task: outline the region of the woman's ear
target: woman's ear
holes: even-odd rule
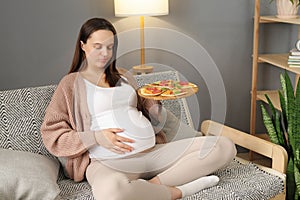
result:
[[[84,48],[85,44],[81,41],[80,42],[81,48],[84,52],[85,49]]]

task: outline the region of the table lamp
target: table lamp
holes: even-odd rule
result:
[[[136,74],[141,74],[150,73],[154,70],[152,66],[145,66],[145,60],[144,37],[144,16],[154,16],[167,15],[169,12],[169,5],[168,0],[114,0],[114,2],[115,16],[120,17],[136,16],[140,16],[140,42],[141,50],[140,48],[141,56],[141,64],[138,66],[134,66],[133,69],[133,73]]]

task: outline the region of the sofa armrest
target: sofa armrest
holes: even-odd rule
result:
[[[254,136],[249,134],[216,122],[209,120],[205,120],[201,125],[201,132],[205,135],[222,135],[227,137],[231,139],[235,144],[272,159],[272,168],[282,173],[286,173],[288,155],[285,149],[281,146],[260,138]]]

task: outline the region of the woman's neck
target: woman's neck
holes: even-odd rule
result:
[[[110,87],[107,81],[106,80],[106,73],[105,75],[104,70],[89,70],[88,66],[87,68],[86,68],[80,72],[83,77],[90,82],[98,86],[105,87]]]

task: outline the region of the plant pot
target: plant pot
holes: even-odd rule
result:
[[[277,14],[276,16],[279,18],[287,19],[296,18],[298,13],[298,6],[299,0],[294,0],[294,3],[293,3],[289,0],[276,0]]]

